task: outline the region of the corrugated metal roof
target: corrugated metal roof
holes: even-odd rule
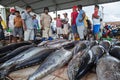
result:
[[[106,3],[111,2],[120,1],[120,0],[0,0],[0,4],[7,7],[16,6],[18,6],[22,8],[25,8],[26,5],[28,5],[32,6],[33,10],[35,13],[39,13],[43,12],[43,8],[45,7],[49,7],[50,11],[55,11],[56,9],[59,10],[68,9],[72,7],[74,5],[83,4],[81,5],[86,6],[96,4]]]

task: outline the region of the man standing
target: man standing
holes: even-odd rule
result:
[[[92,16],[93,22],[93,31],[95,38],[95,40],[98,40],[98,34],[100,31],[100,25],[101,13],[99,10],[99,6],[97,5],[95,5],[94,12]]]
[[[39,24],[37,18],[36,20],[36,15],[34,15],[33,18],[34,30],[34,40],[36,40],[37,31],[39,28]]]
[[[41,14],[41,20],[40,20],[42,32],[42,37],[45,38],[50,38],[52,35],[51,27],[50,27],[52,20],[51,16],[48,14],[49,10],[49,8],[47,7],[44,8],[44,13]]]
[[[62,14],[64,15],[63,26],[63,38],[68,39],[68,38],[69,29],[68,31],[69,25],[68,20],[69,22],[68,14],[66,13]]]
[[[15,9],[14,8],[10,8],[10,14],[7,19],[7,23],[9,30],[10,34],[9,39],[9,43],[11,43],[13,39],[13,35],[14,25],[15,11]]]
[[[22,15],[22,20],[24,32],[24,41],[33,41],[34,39],[34,30],[32,16],[31,17],[30,13],[32,10],[31,6],[26,6],[26,10]]]
[[[78,5],[79,14],[78,15],[76,21],[77,29],[80,39],[83,40],[84,38],[84,27],[85,29],[84,24],[85,13],[82,9],[82,5]]]
[[[18,11],[15,12],[16,17],[14,19],[14,26],[15,26],[13,31],[14,41],[16,44],[17,40],[17,35],[19,35],[19,41],[22,41],[23,37],[23,30],[22,19],[20,15],[20,12]]]
[[[76,19],[78,15],[77,8],[77,6],[73,6],[73,12],[71,14],[71,27],[72,25],[71,29],[72,27],[72,32],[74,36],[74,40],[78,39],[77,38],[77,32]]]
[[[60,39],[60,35],[61,37],[63,33],[62,32],[62,27],[61,29],[62,25],[62,22],[60,16],[60,14],[58,14],[58,16],[56,20],[57,33],[57,34]]]

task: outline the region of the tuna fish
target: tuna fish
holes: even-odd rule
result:
[[[27,46],[23,46],[18,48],[14,50],[10,53],[5,55],[4,57],[0,58],[0,63],[3,63],[8,60],[18,55],[22,52],[34,46],[35,45],[25,45]]]
[[[44,46],[53,45],[57,45],[55,44],[66,42],[68,40],[61,39],[57,39],[59,40],[48,41],[44,41],[37,45],[40,46]]]
[[[120,61],[117,59],[111,56],[107,55],[108,56],[105,56],[98,61],[96,70],[97,74],[98,80],[120,80]]]
[[[62,67],[67,63],[69,63],[67,62],[71,59],[72,55],[72,52],[68,51],[64,49],[59,49],[61,50],[58,50],[50,55],[43,63],[44,64],[41,64],[39,68],[31,75],[29,76],[28,80],[39,80],[44,77],[56,70]]]
[[[68,66],[68,72],[67,70],[68,74],[69,80],[78,80],[82,78],[91,67],[93,65],[95,58],[95,57],[91,50],[87,49],[86,49],[83,51],[78,53],[71,61]]]
[[[111,56],[112,56],[120,60],[120,46],[113,46],[109,52]]]
[[[49,49],[42,47],[33,47],[25,51],[13,58],[7,61],[3,64],[0,66],[0,71],[1,69],[0,73],[1,71],[1,76],[3,79],[5,75],[7,75],[10,70],[11,69],[15,67],[16,65],[24,62],[34,57],[35,56],[36,56],[42,52],[46,50],[50,50]]]
[[[39,54],[35,56],[34,56],[30,59],[29,59],[26,61],[17,65],[16,64],[15,70],[22,69],[23,68],[30,67],[34,65],[42,63],[51,53],[55,51],[55,49],[50,49],[46,50],[47,49],[44,50]],[[13,71],[14,71],[14,70],[13,69]]]
[[[20,43],[13,43],[6,46],[0,48],[0,58],[4,56],[14,50],[18,48],[19,47],[27,45],[28,45],[32,44],[28,42],[22,42]]]
[[[114,45],[120,46],[120,41],[116,41]]]
[[[72,51],[72,52],[75,56],[79,51],[85,50],[83,49],[87,48],[87,46],[86,42],[79,42],[74,48]]]
[[[105,54],[106,54],[106,52],[103,46],[99,45],[95,45],[97,46],[93,46],[91,49],[92,53],[95,55],[95,59],[94,63],[96,64],[101,57]]]
[[[68,69],[68,74],[69,80],[80,80],[88,71],[92,69],[97,60],[101,57],[102,57],[105,52],[102,46],[96,45],[97,46],[93,46],[90,50],[90,46],[89,48],[84,50],[81,52],[80,52],[74,56],[70,63],[69,62]]]

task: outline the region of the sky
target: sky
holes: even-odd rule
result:
[[[100,6],[100,11],[102,11],[102,5],[104,7],[103,10],[104,16],[104,20],[103,18],[104,22],[109,22],[120,21],[120,0],[119,2],[116,2],[103,4],[98,5]],[[86,14],[89,18],[91,20],[93,12],[94,12],[94,6],[86,6],[88,7],[83,7],[83,11],[84,10]],[[58,15],[59,13],[63,19],[63,13],[67,12],[68,14],[69,19],[70,17],[70,15],[72,11],[73,10],[70,9],[66,10],[58,11]],[[56,14],[52,12],[49,14],[53,16],[51,17],[55,17],[56,15]]]

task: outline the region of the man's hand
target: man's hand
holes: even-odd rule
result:
[[[27,29],[27,27],[24,27],[24,31],[28,30]]]
[[[44,27],[42,25],[41,30],[44,30]]]
[[[82,22],[84,20],[80,20],[79,18],[79,22]]]

